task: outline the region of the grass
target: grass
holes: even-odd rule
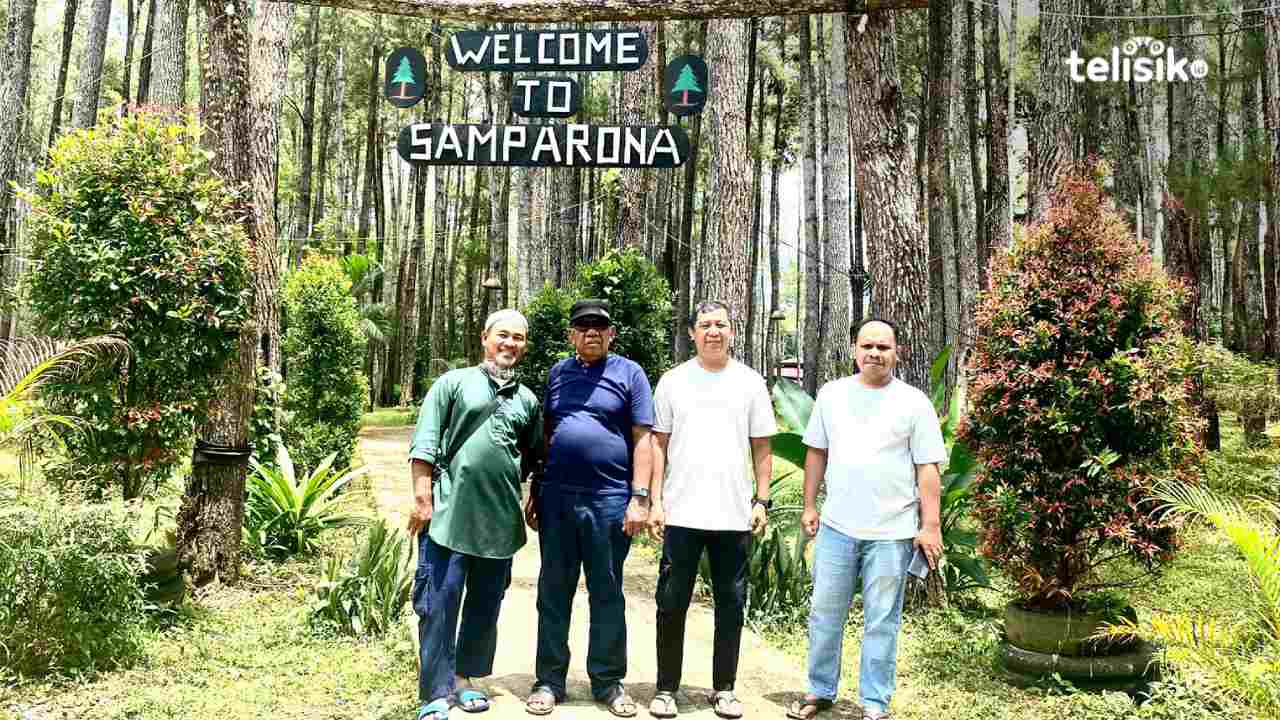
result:
[[[418,412],[417,408],[378,408],[364,414],[361,421],[361,428],[376,427],[396,427],[413,425],[416,421]]]

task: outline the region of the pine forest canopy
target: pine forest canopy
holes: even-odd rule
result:
[[[461,22],[568,22],[730,18],[843,13],[862,13],[868,11],[928,7],[928,0],[302,0],[296,3]]]

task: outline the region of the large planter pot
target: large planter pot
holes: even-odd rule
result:
[[[1100,612],[1057,611],[1049,612],[1027,610],[1013,602],[1006,607],[1005,620],[1006,641],[1001,648],[1001,660],[1005,667],[1017,673],[1041,676],[1055,673],[1074,682],[1097,687],[1123,688],[1141,679],[1154,677],[1158,670],[1154,661],[1156,648],[1148,642],[1135,640],[1123,642],[1100,640],[1090,638],[1110,621],[1110,615]],[[1135,621],[1136,614],[1130,608],[1124,614]]]
[[[1024,609],[1016,603],[1009,603],[1005,610],[1005,634],[1010,644],[1021,649],[1043,653],[1050,653],[1074,657],[1109,655],[1124,649],[1113,642],[1098,641],[1089,639],[1110,622],[1111,616],[1103,612],[1084,612],[1067,610],[1049,612]]]

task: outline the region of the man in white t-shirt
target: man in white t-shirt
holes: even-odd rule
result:
[[[938,465],[946,456],[938,416],[924,392],[894,377],[898,339],[895,325],[885,320],[871,318],[855,330],[855,357],[860,373],[827,383],[820,389],[803,439],[806,447],[803,525],[809,536],[817,536],[813,573],[814,587],[809,623],[808,694],[789,709],[788,717],[805,720],[830,707],[838,694],[844,625],[859,578],[863,594],[864,620],[859,687],[864,720],[886,719],[896,680],[896,654],[907,572],[915,546],[920,548],[932,568],[943,552],[940,528],[940,479]],[[826,499],[819,517],[817,499],[820,481],[826,484]]]
[[[704,547],[709,555],[715,611],[713,650],[713,693],[709,699],[716,714],[723,718],[741,718],[743,706],[734,693],[747,590],[748,564],[752,532],[761,532],[766,525],[772,467],[770,438],[777,430],[770,396],[761,374],[729,357],[734,332],[725,304],[711,301],[699,303],[690,319],[689,329],[697,356],[662,375],[655,392],[655,409],[652,495],[649,522],[651,532],[664,541],[657,588],[657,691],[648,709],[658,718],[675,718],[682,666],[685,620]]]

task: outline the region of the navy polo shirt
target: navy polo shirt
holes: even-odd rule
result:
[[[618,355],[610,354],[588,367],[574,356],[558,363],[549,372],[544,402],[544,416],[550,436],[544,482],[549,486],[572,492],[602,495],[631,495],[633,426],[653,426],[654,414],[651,387],[643,369],[635,362]]]

